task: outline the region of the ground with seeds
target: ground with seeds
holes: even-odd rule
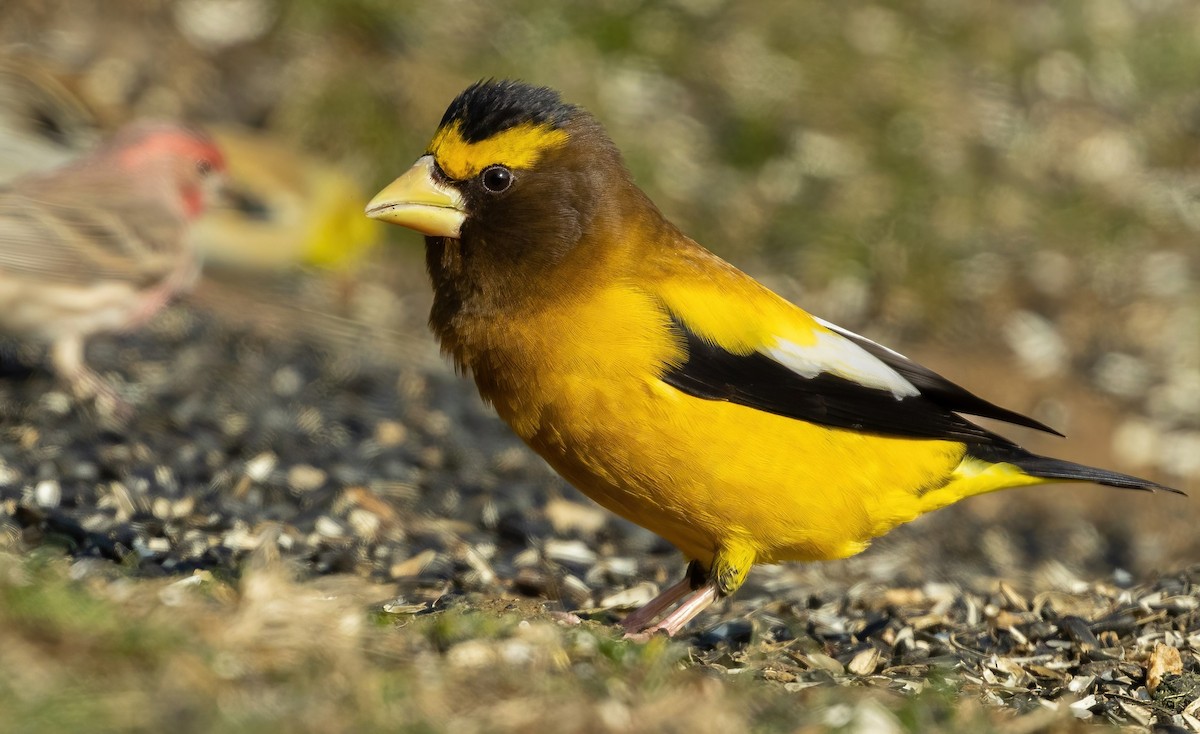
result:
[[[139,408],[125,427],[74,403],[32,356],[0,349],[0,710],[18,731],[680,731],[1007,732],[1198,729],[1200,506],[1192,499],[1074,487],[1013,490],[945,509],[895,531],[859,557],[835,563],[756,568],[742,592],[702,617],[676,642],[622,643],[612,623],[682,573],[682,560],[658,539],[595,508],[530,454],[442,361],[423,325],[429,299],[416,237],[392,236],[358,273],[260,278],[209,271],[192,305],[172,309],[143,333],[94,339],[88,356]],[[5,0],[0,3],[0,177],[38,150],[80,150],[127,118],[156,117],[246,126],[337,163],[372,193],[413,163],[453,94],[483,76],[512,76],[555,87],[602,119],[640,183],[683,230],[818,315],[897,348],[981,394],[1063,430],[1070,440],[1001,429],[1033,451],[1152,477],[1195,494],[1200,490],[1200,123],[1200,16],[1194,3],[1067,0],[1057,3],[602,2],[590,4],[248,0]],[[41,80],[49,94],[31,94],[24,79]]]
[[[602,512],[555,477],[477,399],[470,384],[433,363],[404,369],[309,336],[275,339],[192,307],[179,307],[142,336],[96,340],[95,364],[137,396],[139,412],[130,425],[114,430],[92,409],[73,405],[52,377],[35,368],[0,380],[0,510],[8,551],[41,559],[33,564],[8,555],[4,586],[15,622],[5,628],[6,670],[50,644],[62,660],[28,662],[42,670],[83,657],[84,667],[125,654],[96,652],[126,633],[134,647],[195,635],[221,650],[232,642],[220,619],[250,638],[281,623],[287,630],[257,640],[231,681],[279,673],[289,656],[312,657],[304,676],[401,676],[431,669],[463,686],[502,670],[567,677],[574,705],[608,711],[610,731],[654,730],[634,712],[654,703],[633,681],[649,676],[665,687],[720,686],[724,696],[758,702],[729,712],[723,720],[769,724],[820,700],[819,712],[801,718],[819,728],[880,716],[894,730],[913,729],[904,712],[912,697],[938,709],[974,701],[989,708],[958,710],[981,727],[1010,725],[988,709],[1015,711],[1024,730],[1057,730],[1084,719],[1187,728],[1200,724],[1200,570],[1183,564],[1154,573],[1162,557],[1195,551],[1166,521],[1158,538],[1088,503],[1113,499],[1145,520],[1178,510],[1179,499],[1078,488],[1008,493],[1008,501],[967,503],[900,530],[863,556],[845,562],[759,568],[741,594],[701,619],[683,639],[642,649],[620,640],[613,623],[682,571],[681,559],[656,537]],[[167,625],[156,633],[104,620],[95,631],[19,600],[52,592],[28,584],[55,586],[66,602],[116,617],[146,615]],[[565,703],[570,695],[510,680],[511,695]],[[0,701],[47,704],[62,692],[31,693],[12,681]],[[203,662],[201,675],[222,678],[228,650]],[[311,610],[314,596],[330,599],[339,616],[332,621]],[[174,653],[153,650],[154,664],[139,674],[158,675]],[[219,716],[255,718],[249,698]],[[489,708],[464,716],[464,725],[486,728]],[[386,690],[377,694],[391,707],[415,692]],[[436,705],[402,719],[416,726],[435,715]],[[388,721],[382,709],[362,719],[365,726]],[[614,679],[597,688],[586,682],[592,674]],[[1029,513],[1026,501],[1059,520]],[[165,708],[144,715],[172,718]]]

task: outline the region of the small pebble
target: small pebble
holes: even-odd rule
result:
[[[407,430],[403,424],[392,420],[382,420],[376,424],[375,433],[375,439],[382,447],[389,448],[395,447],[405,443],[407,436]]]
[[[274,469],[277,462],[277,458],[275,454],[271,452],[264,452],[259,454],[246,463],[245,470],[245,475],[255,482],[265,482]]]
[[[57,481],[51,480],[43,480],[37,484],[34,491],[35,501],[39,506],[47,508],[57,507],[61,503],[62,495],[61,486]]]
[[[287,483],[290,488],[299,492],[307,492],[317,489],[325,484],[328,475],[323,470],[306,464],[300,464],[289,468],[287,475]]]
[[[317,518],[314,527],[317,533],[323,536],[331,538],[340,538],[345,535],[345,531],[341,524],[329,517],[324,515]]]

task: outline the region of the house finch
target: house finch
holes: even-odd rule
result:
[[[59,168],[18,178],[0,192],[0,333],[26,343],[49,344],[53,366],[81,398],[108,399],[117,410],[126,408],[110,386],[84,364],[84,339],[93,333],[129,329],[146,321],[180,291],[192,285],[200,266],[187,237],[188,225],[203,212],[226,164],[218,148],[201,132],[165,123],[138,123],[124,128],[93,153]]]

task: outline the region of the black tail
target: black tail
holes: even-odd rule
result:
[[[967,451],[969,455],[987,462],[1012,464],[1030,476],[1054,480],[1075,481],[1087,481],[1106,486],[1147,491],[1164,491],[1187,496],[1183,491],[1140,478],[1072,462],[1036,455],[1014,445],[969,444]]]

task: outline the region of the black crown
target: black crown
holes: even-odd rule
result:
[[[533,86],[519,81],[489,79],[475,83],[460,94],[448,107],[439,126],[441,128],[458,121],[463,139],[469,143],[479,142],[507,129],[526,123],[539,125],[548,123],[556,129],[568,120],[577,108],[562,101],[558,93],[550,88]]]

